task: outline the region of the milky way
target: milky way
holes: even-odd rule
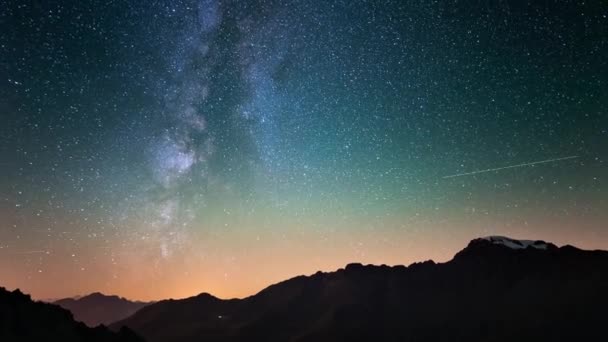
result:
[[[189,296],[204,291],[223,297],[249,295],[270,284],[298,274],[335,269],[349,262],[404,264],[425,259],[446,260],[467,241],[478,236],[499,235],[600,248],[608,247],[608,166],[608,85],[608,19],[602,2],[553,1],[527,4],[511,1],[465,3],[454,1],[236,1],[202,0],[132,2],[61,1],[31,4],[10,0],[0,8],[0,96],[1,132],[0,286],[21,287],[40,299],[99,291],[146,299]]]

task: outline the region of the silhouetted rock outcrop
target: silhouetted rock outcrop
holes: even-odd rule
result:
[[[447,263],[437,264],[431,261],[396,267],[350,264],[344,269],[329,273],[318,272],[310,277],[301,276],[273,285],[253,296],[240,300],[221,300],[207,294],[181,300],[162,301],[143,308],[134,315],[111,326],[115,329],[126,325],[151,341],[427,341],[589,341],[605,339],[604,322],[608,305],[608,252],[580,250],[569,246],[559,248],[546,242],[513,240],[501,236],[472,240],[468,246]]]
[[[139,342],[144,341],[128,328],[122,328],[117,332],[113,332],[103,326],[91,328],[82,323],[74,321],[70,312],[55,305],[46,303],[32,301],[29,295],[25,295],[18,290],[11,292],[0,287],[0,341],[15,342],[38,341],[81,342]]]
[[[93,293],[89,295],[77,298],[67,298],[55,301],[52,303],[71,311],[75,319],[84,323],[91,327],[94,327],[101,324],[108,325],[114,322],[128,317],[135,313],[136,311],[150,303],[135,301],[130,301],[124,298],[116,296],[110,296],[99,293]]]

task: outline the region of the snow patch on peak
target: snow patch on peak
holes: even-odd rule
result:
[[[543,250],[548,250],[549,244],[543,241],[537,240],[517,240],[502,236],[490,236],[482,238],[482,239],[490,242],[494,244],[503,245],[509,248],[514,249],[524,249],[530,247]]]

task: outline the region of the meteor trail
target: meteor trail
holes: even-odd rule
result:
[[[488,169],[474,171],[470,172],[451,175],[446,176],[442,177],[443,179],[464,176],[472,175],[482,173],[507,169],[534,165],[539,164],[552,162],[565,160],[578,158],[578,156],[567,156],[569,157],[564,157],[533,162],[525,163],[520,164]]]

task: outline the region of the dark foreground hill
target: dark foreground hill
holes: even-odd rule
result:
[[[151,303],[135,301],[130,301],[124,298],[116,296],[110,296],[99,293],[94,293],[80,298],[67,298],[55,301],[53,304],[58,305],[72,312],[75,320],[83,322],[90,327],[94,327],[100,324],[108,325],[114,322],[128,317],[135,313],[136,311]]]
[[[608,251],[585,251],[570,246],[560,247],[540,241],[522,241],[494,237],[474,240],[449,262],[438,264],[431,261],[396,267],[351,264],[335,272],[297,277],[269,287],[255,295],[241,300],[221,300],[206,293],[182,300],[166,300],[145,307],[129,318],[114,324],[111,328],[130,327],[149,341],[363,341],[600,341],[606,338],[605,324],[608,313]]]
[[[30,297],[17,290],[10,292],[0,287],[0,341],[15,342],[36,341],[83,342],[137,342],[144,341],[126,327],[117,332],[113,332],[105,327],[90,328],[82,323],[74,321],[70,312],[55,305],[46,303],[32,301]]]

